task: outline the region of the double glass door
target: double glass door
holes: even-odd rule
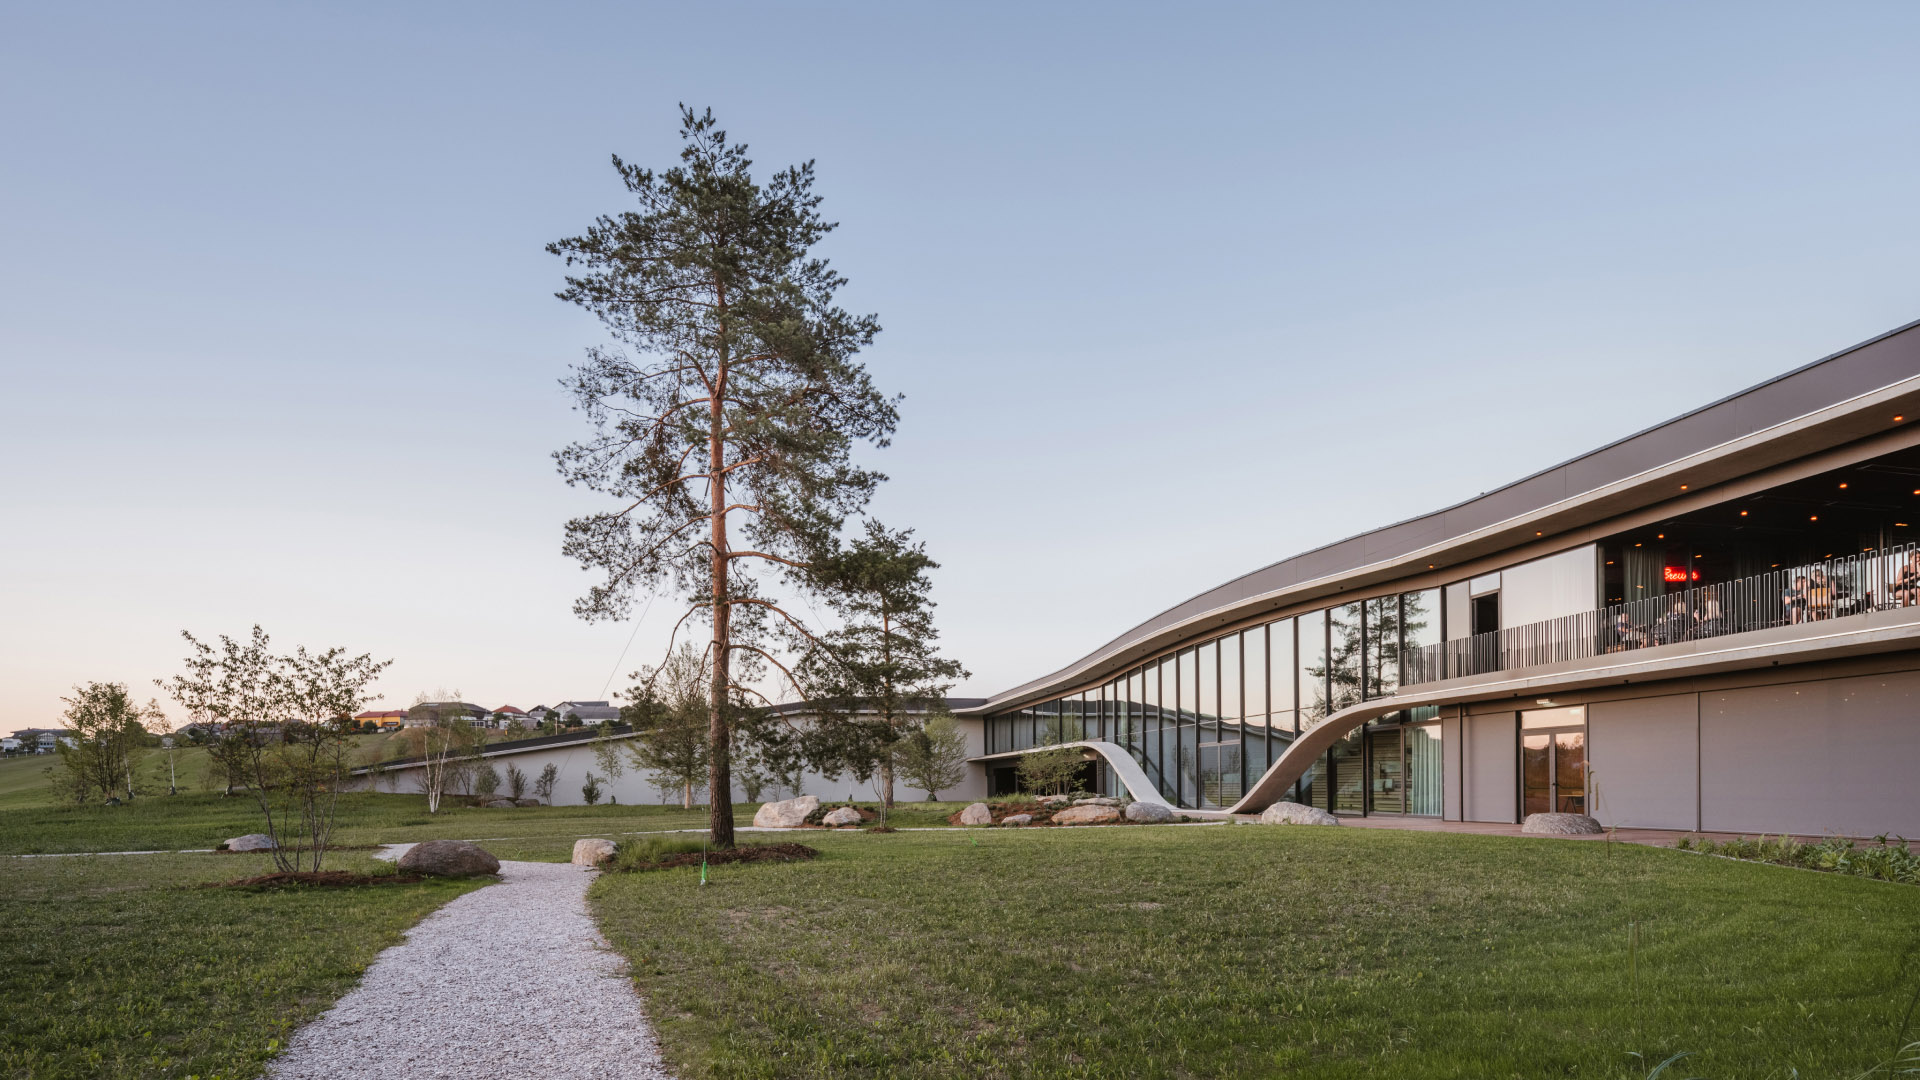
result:
[[[1547,812],[1588,813],[1585,715],[1583,707],[1525,711],[1521,715],[1521,751],[1522,816]]]

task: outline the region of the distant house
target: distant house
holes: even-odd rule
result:
[[[14,731],[12,737],[20,742],[22,748],[37,753],[48,753],[54,750],[58,742],[64,738],[69,745],[73,745],[69,731],[62,729],[27,728]]]
[[[482,728],[490,726],[491,712],[483,707],[465,702],[425,702],[413,706],[406,711],[405,724],[410,727],[431,726],[441,724],[458,725],[464,723],[467,727]]]
[[[502,728],[508,727],[517,722],[523,725],[529,724],[530,717],[528,713],[510,705],[503,705],[493,710],[492,720],[495,726]]]
[[[620,709],[604,699],[594,701],[564,701],[553,707],[553,711],[563,719],[575,718],[583,724],[594,725],[603,721],[616,722],[620,719]]]
[[[19,739],[12,737],[0,738],[0,753],[5,753],[10,754],[22,751],[23,744]]]
[[[353,717],[356,726],[371,724],[383,731],[393,731],[405,726],[409,713],[404,710],[388,710],[386,711],[369,711],[358,714]]]

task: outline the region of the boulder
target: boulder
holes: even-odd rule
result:
[[[1055,794],[1041,797],[1040,802],[1044,805],[1049,806],[1069,804],[1073,801],[1070,796]]]
[[[517,804],[512,798],[497,798],[482,803],[483,808],[516,808]]]
[[[1052,821],[1059,825],[1090,825],[1111,823],[1120,820],[1120,813],[1115,807],[1095,805],[1079,805],[1060,811],[1053,816]]]
[[[809,795],[803,795],[793,799],[766,803],[757,810],[753,820],[754,826],[762,828],[796,828],[805,824],[807,818],[819,807],[819,798]]]
[[[257,833],[229,839],[219,846],[221,850],[237,852],[269,851],[275,849],[277,845],[270,835]]]
[[[1135,802],[1126,806],[1124,816],[1127,821],[1145,824],[1170,823],[1174,816],[1173,810],[1164,804],[1151,802]]]
[[[436,876],[471,876],[498,873],[500,863],[495,857],[476,845],[465,841],[439,839],[421,842],[413,847],[400,858],[398,866],[401,870]]]
[[[1085,799],[1078,801],[1082,804],[1116,807],[1122,806],[1121,800],[1111,797],[1106,797],[1102,796]]]
[[[539,799],[533,798],[522,798],[513,801],[517,807],[538,807],[543,805]]]
[[[993,823],[991,811],[987,804],[983,802],[975,802],[966,807],[960,814],[960,824],[969,826],[988,825]]]
[[[590,838],[577,840],[573,848],[571,860],[572,864],[592,867],[596,867],[613,858],[617,849],[616,843],[610,840]]]
[[[1032,815],[1023,813],[1019,814],[1010,815],[1002,819],[1000,824],[1004,826],[1022,826],[1029,825],[1032,821]]]
[[[863,816],[859,810],[853,807],[840,807],[829,812],[822,819],[823,824],[830,827],[836,827],[862,824]]]
[[[1340,825],[1339,819],[1327,811],[1293,802],[1282,801],[1271,805],[1260,815],[1259,822],[1265,824],[1314,825]]]
[[[1597,820],[1587,814],[1551,812],[1530,814],[1524,819],[1521,832],[1528,834],[1561,835],[1586,835],[1603,833],[1604,829]]]

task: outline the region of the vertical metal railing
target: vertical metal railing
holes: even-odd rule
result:
[[[1885,609],[1920,605],[1920,544],[1904,544],[1630,601],[1572,615],[1405,650],[1401,654],[1401,686],[1508,670],[1553,664],[1793,624],[1824,621]]]

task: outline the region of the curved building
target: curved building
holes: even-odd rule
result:
[[[1089,758],[1089,780],[1107,791],[1204,811],[1251,812],[1285,798],[1348,814],[1428,815],[1452,820],[1512,822],[1539,810],[1587,811],[1608,825],[1757,832],[1920,835],[1920,375],[1920,324],[1909,325],[1457,505],[1330,544],[1242,575],[1132,627],[1073,663],[963,711],[982,720],[981,764],[989,790],[1010,790],[1017,756],[1038,746],[1078,745]]]

